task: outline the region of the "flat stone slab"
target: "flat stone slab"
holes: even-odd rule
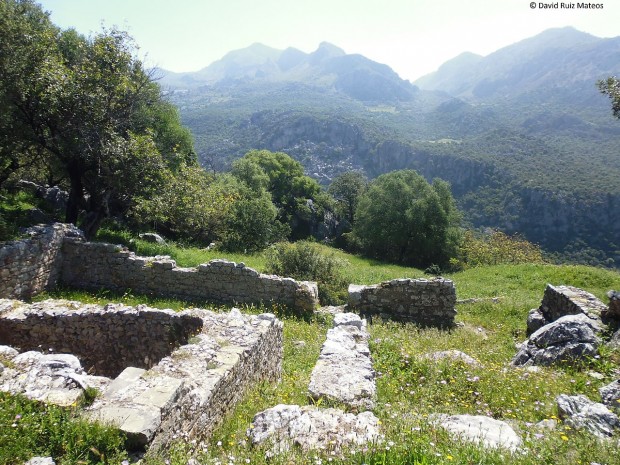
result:
[[[376,398],[375,372],[372,367],[368,345],[369,336],[366,327],[366,322],[357,315],[350,313],[335,314],[334,321],[335,327],[329,330],[318,360],[313,370],[308,390],[311,397],[316,400],[324,398],[343,403],[358,411],[374,409]]]
[[[505,422],[484,416],[474,415],[436,415],[435,420],[440,426],[448,431],[454,438],[477,443],[488,448],[503,448],[514,452],[521,446],[522,441],[510,425]]]
[[[286,452],[296,445],[305,451],[317,449],[330,449],[337,452],[344,446],[362,445],[379,441],[379,420],[370,412],[363,412],[357,415],[332,408],[322,409],[312,406],[302,406],[281,404],[257,414],[254,418],[251,427],[248,431],[248,435],[253,445],[266,444],[272,445],[267,454],[272,455]]]

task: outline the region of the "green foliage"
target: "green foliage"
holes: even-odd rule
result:
[[[453,263],[467,268],[486,265],[530,263],[544,263],[541,249],[536,245],[529,242],[523,238],[518,236],[509,236],[500,231],[495,230],[486,235],[478,236],[472,231],[466,231],[463,236],[463,240],[459,248],[459,256],[460,260]]]
[[[166,176],[151,196],[138,199],[130,214],[136,223],[156,230],[171,238],[182,239],[197,243],[207,244],[220,238],[225,231],[225,224],[232,208],[239,195],[236,186],[223,177],[214,177],[198,166],[189,166],[182,164],[175,175],[167,170]]]
[[[273,204],[270,196],[265,190],[256,195],[250,194],[235,201],[226,219],[226,230],[223,234],[221,246],[222,250],[255,252],[262,250],[271,244],[285,239],[290,231],[289,227],[277,221],[277,209]]]
[[[1,3],[2,27],[0,31],[0,122],[2,129],[0,175],[1,183],[6,170],[36,164],[47,167],[49,177],[64,180],[70,191],[66,220],[77,224],[79,211],[87,211],[80,224],[88,237],[93,237],[105,217],[125,214],[136,198],[149,196],[154,184],[161,182],[160,174],[166,167],[174,171],[181,163],[195,163],[190,133],[180,126],[178,115],[172,106],[162,101],[159,86],[153,82],[134,53],[134,45],[126,33],[113,29],[86,38],[71,30],[62,31],[53,25],[37,4],[29,1],[6,0]]]
[[[355,216],[354,233],[361,241],[364,252],[368,255],[397,263],[425,267],[435,264],[441,266],[448,263],[449,258],[454,256],[459,239],[458,227],[459,217],[447,183],[436,179],[431,186],[422,176],[411,170],[403,170],[382,175],[372,182],[367,192],[361,197]]]
[[[282,223],[291,227],[291,239],[305,238],[310,235],[313,221],[313,212],[308,203],[319,198],[320,187],[316,181],[304,174],[303,166],[288,155],[281,152],[272,152],[265,150],[254,150],[249,152],[241,159],[233,164],[233,175],[242,181],[250,188],[256,191],[265,189],[270,193],[272,200],[278,211],[278,220]]]
[[[337,211],[341,217],[347,220],[350,226],[354,224],[354,216],[359,200],[360,196],[364,194],[368,187],[368,181],[364,175],[360,172],[354,171],[349,171],[338,176],[333,180],[328,189],[329,194],[331,194],[335,200],[337,205]]]
[[[343,275],[343,269],[348,266],[347,262],[331,253],[326,253],[316,244],[305,241],[300,241],[293,244],[284,242],[276,244],[267,251],[267,272],[282,276],[291,277],[300,280],[316,281],[319,286],[319,300],[324,305],[337,305],[345,302],[347,295],[347,283]]]
[[[620,80],[616,77],[610,77],[605,80],[601,80],[596,83],[601,93],[608,95],[612,102],[612,112],[615,117],[620,119]]]
[[[0,241],[6,241],[15,239],[18,234],[18,227],[27,226],[27,222],[28,211],[35,207],[37,201],[30,193],[24,192],[11,193],[5,192],[3,196],[0,190]]]
[[[127,457],[124,447],[124,439],[116,429],[88,422],[81,418],[72,409],[65,409],[28,400],[23,397],[0,392],[0,461],[0,465],[11,465],[25,462],[34,456],[52,456],[57,463],[108,464],[118,464]]]

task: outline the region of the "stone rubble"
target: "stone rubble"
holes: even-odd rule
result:
[[[252,421],[252,425],[247,433],[253,445],[267,444],[271,446],[268,452],[269,456],[286,452],[294,446],[298,446],[305,451],[316,449],[338,452],[344,447],[367,444],[379,440],[379,420],[370,412],[363,412],[356,415],[332,408],[322,409],[312,406],[285,405],[281,404],[257,414]]]
[[[76,356],[68,354],[45,354],[33,351],[29,351],[4,358],[10,362],[10,367],[6,367],[0,374],[0,391],[23,395],[30,399],[66,407],[77,405],[83,397],[84,391],[88,388],[104,389],[109,382],[109,378],[87,375]],[[9,354],[9,350],[3,349],[2,353]]]
[[[603,312],[603,317],[606,318],[617,321],[620,321],[620,291],[611,290],[607,294],[609,300],[609,304],[607,310]]]
[[[620,379],[614,381],[607,385],[600,388],[599,392],[601,396],[602,402],[605,405],[611,410],[620,413]]]
[[[567,425],[577,430],[584,430],[600,438],[606,438],[612,436],[620,427],[620,419],[603,404],[593,402],[584,395],[571,396],[563,394],[556,399],[558,408],[559,416]]]
[[[326,340],[322,347],[319,358],[312,372],[308,390],[311,397],[316,400],[323,398],[343,403],[349,407],[358,411],[369,410],[374,408],[376,401],[375,373],[373,369],[368,346],[369,335],[366,329],[366,322],[357,315],[352,313],[339,313],[334,316],[334,327],[328,330]]]

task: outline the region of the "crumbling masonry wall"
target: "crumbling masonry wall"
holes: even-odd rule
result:
[[[410,279],[397,279],[370,286],[350,285],[348,305],[349,311],[354,311],[369,317],[376,315],[383,318],[415,323],[424,326],[447,328],[454,326],[456,295],[456,291],[453,281],[444,278],[424,279]]]
[[[252,304],[273,303],[285,305],[301,314],[314,311],[318,304],[318,288],[315,282],[300,282],[293,279],[261,274],[243,264],[222,260],[213,260],[196,268],[182,268],[176,266],[176,262],[168,257],[140,257],[118,245],[85,242],[80,231],[72,226],[56,224],[47,227],[38,226],[29,230],[30,238],[25,240],[10,242],[0,248],[0,298],[14,298],[27,299],[40,292],[60,284],[70,287],[93,290],[108,289],[199,301],[213,301],[227,304],[246,303]]]
[[[282,361],[283,324],[273,314],[243,315],[236,307],[227,313],[216,313],[200,309],[192,309],[177,313],[140,306],[109,305],[105,307],[55,300],[29,304],[16,300],[0,300],[0,327],[9,328],[0,335],[0,346],[16,341],[16,347],[23,350],[24,340],[40,340],[38,350],[48,354],[51,343],[56,353],[76,344],[76,354],[82,364],[93,357],[87,350],[95,350],[103,371],[110,371],[108,367],[124,368],[114,380],[97,376],[91,376],[64,363],[61,356],[48,360],[39,386],[24,385],[23,380],[35,376],[27,370],[42,368],[22,362],[41,358],[40,352],[13,353],[12,360],[22,359],[19,363],[9,364],[0,371],[0,390],[45,398],[44,388],[53,394],[55,399],[65,398],[76,399],[76,390],[97,387],[101,393],[83,415],[114,425],[126,433],[134,448],[149,446],[149,453],[164,449],[176,438],[198,444],[207,437],[250,387],[261,381],[275,381],[281,377]],[[115,353],[107,353],[116,344],[130,348],[150,360],[150,370],[133,366],[134,361],[143,366],[141,359],[125,358],[126,367],[118,366]],[[188,334],[193,334],[183,345],[165,350],[166,340],[158,341],[157,335],[169,335],[170,329],[181,332],[181,340]],[[117,323],[117,318],[126,323],[128,315],[136,321],[125,326],[146,327],[154,334],[150,337],[127,338],[129,329]],[[57,346],[58,338],[56,327],[64,328],[67,347]],[[106,325],[92,332],[97,323]],[[157,351],[167,351],[162,359]],[[13,349],[4,347],[7,356]],[[80,348],[81,343],[89,347]]]
[[[129,307],[118,304],[109,304],[104,307],[76,302],[47,300],[29,305],[21,304],[17,301],[0,299],[0,345],[16,346],[22,351],[33,350],[54,353],[69,353],[78,357],[86,371],[109,377],[117,376],[127,366],[149,369],[179,346],[187,344],[189,337],[202,329],[203,323],[201,319],[186,313],[176,313],[171,310],[154,310],[143,305]]]
[[[81,237],[83,233],[71,225],[55,224],[50,226],[36,226],[28,230],[29,237],[24,239],[5,243],[0,249],[0,297],[27,299],[47,289],[53,288],[58,282],[62,262],[61,247],[65,237],[72,236]]]

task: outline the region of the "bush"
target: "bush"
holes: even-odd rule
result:
[[[267,250],[267,271],[277,275],[290,277],[300,280],[317,281],[319,290],[319,299],[323,305],[337,305],[345,302],[347,295],[347,283],[341,272],[342,268],[348,265],[346,261],[338,258],[333,254],[325,254],[319,245],[305,241],[301,241],[293,244],[284,242],[276,244]]]
[[[420,175],[412,170],[401,170],[382,175],[375,179],[359,200],[355,215],[354,235],[359,238],[364,253],[372,257],[396,263],[424,268],[434,264],[441,266],[447,265],[456,252],[456,247],[460,240],[459,224],[460,217],[453,200],[448,182],[435,179],[431,185]]]
[[[500,231],[494,230],[491,233],[478,237],[470,230],[465,233],[459,250],[460,262],[456,268],[465,268],[489,265],[531,263],[544,263],[542,252],[539,246],[530,242],[519,236],[509,236]]]

